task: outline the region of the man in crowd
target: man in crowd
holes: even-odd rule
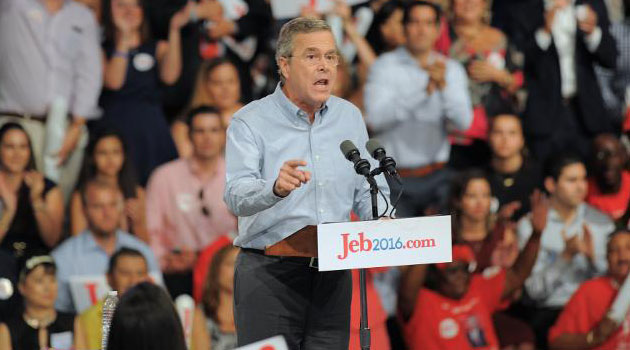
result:
[[[524,152],[525,142],[520,117],[510,114],[502,114],[491,118],[488,139],[492,154],[488,168],[488,179],[491,185],[493,195],[497,198],[500,208],[510,214],[512,219],[516,221],[529,211],[529,197],[537,187],[542,185],[542,171],[536,161],[529,157],[525,157]]]
[[[128,289],[141,282],[149,280],[148,269],[148,265],[146,259],[138,250],[124,247],[114,253],[110,259],[106,277],[108,283],[112,290],[117,291],[120,298]],[[101,347],[102,335],[102,312],[104,299],[101,299],[98,303],[85,311],[80,316],[80,321],[86,336],[86,342],[89,349],[98,349]]]
[[[492,314],[521,287],[531,272],[541,246],[541,241],[547,220],[549,202],[540,191],[536,191],[531,198],[533,232],[511,269],[503,270],[498,267],[490,267],[479,273],[472,273],[476,267],[475,256],[471,248],[466,245],[453,245],[452,263],[444,263],[432,265],[419,265],[404,267],[401,286],[400,305],[401,314],[406,322],[405,331],[410,350],[429,350],[452,349],[462,350],[483,349],[499,349],[499,343],[492,319]]]
[[[564,350],[579,349],[630,349],[630,312],[621,324],[617,324],[606,315],[617,295],[619,288],[630,274],[630,230],[621,230],[613,233],[610,237],[607,248],[608,273],[604,276],[588,281],[580,286],[568,303],[550,332],[549,336],[551,348]]]
[[[607,116],[601,92],[595,74],[594,68],[596,64],[611,69],[615,69],[617,54],[615,42],[609,32],[609,22],[605,5],[603,0],[593,0],[586,2],[563,0],[534,0],[529,11],[521,11],[522,21],[537,22],[538,27],[525,48],[526,62],[525,75],[529,93],[524,120],[525,133],[529,139],[531,150],[541,161],[569,146],[584,158],[588,156],[591,140],[594,135],[611,130],[613,125],[611,118]]]
[[[593,143],[592,170],[592,176],[589,180],[588,185],[588,193],[586,201],[593,206],[607,214],[616,222],[618,226],[625,227],[628,223],[630,208],[630,172],[626,170],[627,158],[626,152],[619,139],[611,134],[603,134],[596,137]]]
[[[141,252],[148,262],[149,271],[161,280],[159,266],[150,248],[140,240],[125,232],[119,230],[118,226],[120,222],[122,213],[122,196],[118,189],[102,182],[92,181],[87,184],[82,194],[83,203],[88,223],[88,229],[80,234],[67,240],[54,250],[51,254],[55,260],[57,267],[57,277],[59,285],[59,290],[56,305],[57,310],[72,312],[78,309],[72,295],[71,286],[77,278],[91,276],[101,276],[105,274],[111,256],[118,250],[124,247],[135,249]]]
[[[318,272],[316,258],[265,256],[264,249],[279,242],[306,226],[327,222],[348,221],[352,210],[364,220],[372,218],[369,188],[364,177],[356,174],[352,165],[339,150],[339,144],[350,139],[364,157],[368,157],[365,145],[368,139],[366,128],[359,110],[349,102],[331,95],[336,78],[339,55],[330,26],[321,20],[312,18],[297,18],[286,23],[280,31],[276,53],[281,80],[273,94],[249,104],[236,113],[230,124],[226,152],[227,178],[224,199],[239,221],[239,234],[234,244],[242,248],[235,265],[235,319],[239,346],[280,334],[284,336],[290,349],[348,349],[352,284],[350,271]],[[390,195],[384,179],[379,176],[376,180],[385,198]],[[379,195],[379,209],[390,204]]]
[[[197,254],[219,237],[236,231],[236,219],[229,211],[222,198],[225,186],[225,161],[223,155],[225,144],[225,127],[218,111],[214,107],[202,106],[189,112],[187,121],[190,138],[193,148],[193,157],[174,160],[158,168],[151,177],[147,189],[147,222],[152,248],[158,258],[165,277],[165,282],[173,297],[183,294],[192,295],[192,269],[196,261]]]
[[[544,181],[544,187],[550,195],[550,208],[546,226],[542,238],[542,248],[532,273],[525,284],[527,294],[535,303],[531,318],[531,325],[536,333],[538,345],[543,347],[546,342],[547,331],[555,321],[563,307],[581,283],[606,270],[606,251],[607,237],[614,229],[614,224],[607,216],[584,202],[587,190],[586,168],[583,162],[577,156],[560,154],[549,160]],[[532,219],[528,216],[520,220],[517,229],[521,248],[532,234]]]
[[[404,12],[403,21],[407,45],[382,55],[371,67],[365,89],[366,121],[370,130],[374,132],[388,152],[396,159],[405,189],[397,210],[399,217],[421,215],[430,205],[437,204],[439,209],[445,209],[450,177],[445,165],[449,158],[450,146],[447,136],[447,123],[460,130],[467,130],[472,120],[472,108],[468,93],[466,72],[460,64],[433,51],[439,30],[441,13],[440,8],[430,2],[415,1],[407,5]],[[393,195],[397,195],[397,188],[391,183]]]
[[[99,31],[93,15],[85,6],[74,1],[54,0],[1,0],[0,5],[0,79],[0,125],[12,120],[20,123],[30,136],[38,169],[42,170],[44,153],[48,156],[55,155],[59,165],[64,164],[58,180],[66,198],[72,190],[78,174],[87,137],[84,125],[86,120],[98,117],[97,101],[102,85],[101,51],[99,45]],[[47,134],[47,127],[63,134],[66,112],[70,121],[63,140],[50,140],[54,133]],[[55,120],[55,125],[45,125],[52,110],[64,114]],[[45,142],[60,145],[60,149],[45,149]],[[47,176],[51,174],[46,167]]]

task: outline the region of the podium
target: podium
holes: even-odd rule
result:
[[[298,257],[302,257],[313,258],[318,256],[317,226],[312,225],[308,225],[295,232],[286,238],[280,241],[275,244],[265,248],[265,255],[275,256]]]

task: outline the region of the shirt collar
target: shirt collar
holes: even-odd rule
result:
[[[94,238],[93,234],[89,229],[85,231],[84,232],[84,238],[85,236],[84,245],[85,251],[90,251],[99,250],[103,252],[104,252],[101,246],[99,245],[98,244]],[[117,251],[120,247],[120,238],[119,231],[118,229],[115,233],[116,237],[116,249]]]
[[[275,90],[273,94],[274,99],[281,109],[285,112],[287,116],[296,116],[307,121],[308,121],[308,115],[297,106],[287,97],[282,89],[282,83],[278,83]],[[325,115],[328,110],[328,101],[326,101],[321,108],[316,111],[315,114],[319,112],[321,116]]]
[[[585,203],[581,203],[576,210],[576,214],[574,219],[572,222],[568,223],[568,225],[572,225],[578,222],[584,221],[583,220],[585,213],[586,207]],[[561,222],[562,224],[563,220],[558,213],[552,206],[549,211],[549,218],[555,221],[560,222]]]

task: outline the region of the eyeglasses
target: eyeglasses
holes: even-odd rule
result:
[[[200,201],[201,207],[201,213],[206,217],[210,217],[211,213],[210,209],[207,206],[204,202],[204,190],[205,189],[201,188],[198,194],[198,197]]]
[[[334,53],[328,53],[323,55],[319,53],[307,53],[298,57],[308,65],[313,66],[323,63],[329,66],[336,67],[339,63],[340,58],[338,54]],[[286,57],[297,57],[293,55],[290,55]]]

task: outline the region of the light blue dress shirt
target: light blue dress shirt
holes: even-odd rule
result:
[[[442,59],[446,62],[445,79],[446,85],[442,91],[438,90],[429,95],[426,90],[429,80],[429,75],[410,54],[404,46],[393,51],[383,54],[371,66],[365,88],[366,122],[386,149],[395,159],[400,168],[414,168],[438,162],[445,162],[449,160],[450,146],[448,138],[448,128],[466,130],[472,122],[473,114],[468,89],[468,79],[464,68],[456,61],[433,53],[435,59]]]
[[[224,199],[231,211],[238,216],[238,236],[233,244],[247,248],[262,249],[283,239],[305,226],[328,222],[347,222],[353,209],[362,220],[370,220],[372,216],[369,187],[364,177],[356,174],[352,164],[342,155],[339,146],[342,141],[351,140],[358,148],[363,158],[370,160],[373,170],[378,164],[371,158],[365,148],[368,135],[360,112],[353,104],[332,95],[322,108],[316,112],[313,124],[309,122],[307,114],[290,101],[278,85],[274,93],[266,97],[248,104],[235,114],[228,129],[226,153],[227,177]],[[274,183],[284,162],[293,159],[303,159],[308,165],[301,169],[311,171],[311,180],[284,198],[277,197],[273,192]],[[384,178],[381,174],[377,179],[379,187],[389,202],[389,190]],[[379,195],[379,212],[386,208],[385,200]]]
[[[525,287],[530,297],[542,307],[563,307],[581,284],[587,280],[604,273],[607,269],[606,250],[609,235],[614,229],[614,224],[606,215],[587,204],[583,203],[578,207],[576,216],[567,226],[555,209],[550,207],[546,226],[541,238],[541,247],[533,271],[525,283]],[[578,254],[569,262],[565,261],[561,256],[565,246],[561,231],[564,229],[568,238],[578,234],[582,236],[584,222],[588,225],[592,234],[595,256],[595,263],[593,267],[584,255]],[[531,235],[532,229],[530,216],[526,216],[519,221],[517,229],[519,244],[522,249]]]
[[[69,281],[71,277],[76,276],[105,274],[108,268],[110,257],[95,241],[92,233],[86,230],[77,236],[70,238],[65,241],[58,247],[53,250],[51,254],[55,261],[57,268],[58,294],[55,306],[57,310],[68,312],[75,312],[75,308],[72,299]],[[137,250],[144,255],[148,265],[149,273],[153,276],[158,276],[160,281],[162,280],[160,268],[154,255],[148,245],[131,235],[120,230],[116,232],[116,246],[115,250],[125,247]]]

